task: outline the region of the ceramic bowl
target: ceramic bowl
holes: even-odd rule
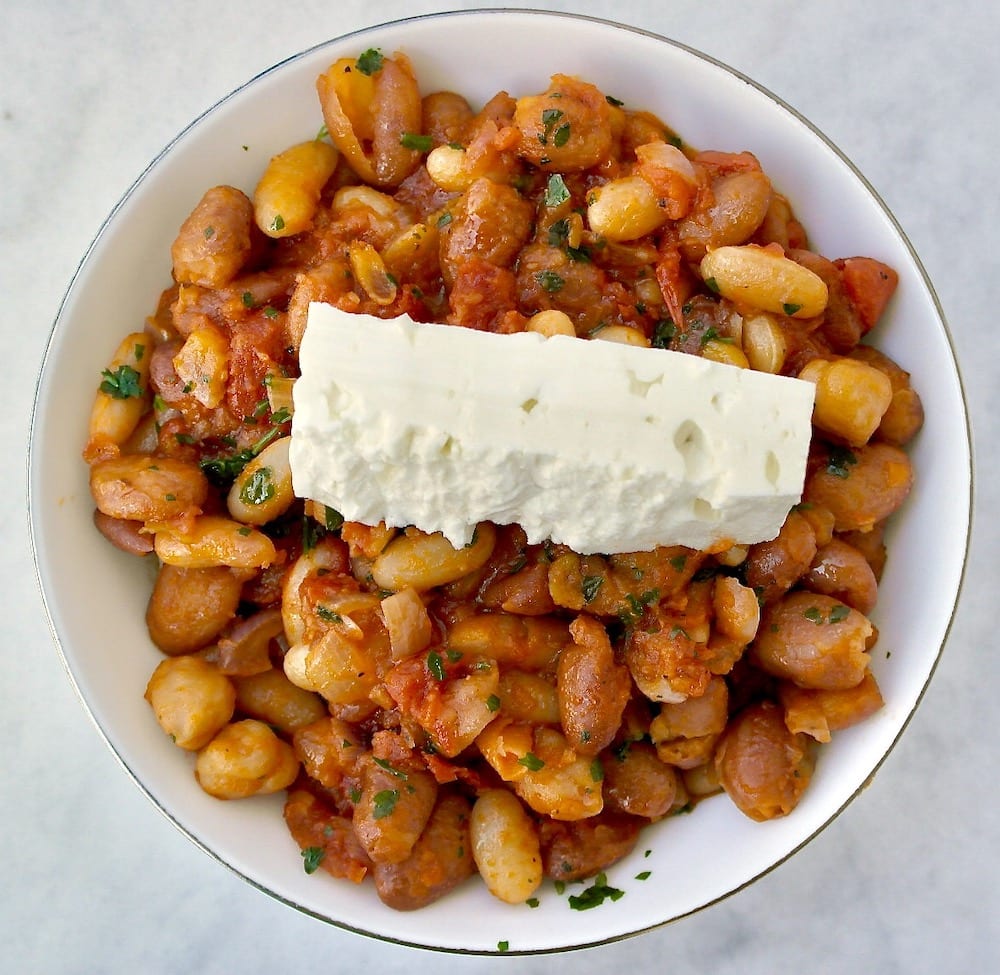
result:
[[[199,846],[247,880],[287,904],[338,926],[394,942],[460,952],[536,952],[591,945],[628,936],[682,917],[741,889],[801,848],[848,805],[869,780],[900,736],[932,675],[952,618],[966,557],[970,518],[971,468],[966,408],[948,331],[931,286],[905,235],[869,185],[835,146],[789,106],[737,72],[679,43],[613,23],[552,13],[502,10],[433,15],[387,24],[328,41],[276,65],[227,96],[178,135],[135,182],[101,227],[65,294],[42,365],[34,413],[29,465],[31,529],[37,572],[56,642],[85,706],[124,767],[155,804]],[[878,258],[899,270],[899,289],[874,339],[909,369],[926,406],[926,425],[911,449],[918,482],[891,529],[889,561],[874,618],[882,634],[872,664],[887,701],[881,712],[824,748],[812,784],[798,808],[788,817],[758,825],[743,816],[724,795],[707,800],[691,815],[671,818],[645,830],[634,853],[608,871],[608,883],[625,891],[623,898],[581,913],[550,887],[542,888],[537,908],[504,905],[474,879],[437,904],[414,913],[396,913],[380,903],[370,883],[359,887],[318,873],[309,876],[281,818],[281,797],[226,803],[210,798],[196,785],[188,757],[173,747],[153,721],[142,691],[159,656],[146,634],[143,616],[152,576],[96,533],[81,450],[96,382],[118,340],[149,314],[170,277],[169,247],[180,223],[210,184],[228,183],[251,191],[268,158],[278,150],[315,134],[321,122],[313,81],[332,61],[374,47],[409,55],[424,91],[451,88],[480,104],[501,88],[517,95],[543,91],[552,73],[577,74],[631,106],[651,109],[694,146],[755,153],[774,182],[791,200],[817,251],[831,257],[861,254]]]

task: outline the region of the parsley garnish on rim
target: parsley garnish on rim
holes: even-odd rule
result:
[[[569,906],[575,910],[585,910],[600,906],[607,900],[616,901],[626,894],[623,890],[608,885],[606,873],[601,872],[595,877],[592,885],[587,888],[579,895],[571,895],[568,899]]]

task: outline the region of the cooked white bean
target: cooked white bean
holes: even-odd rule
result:
[[[540,885],[543,876],[539,837],[534,823],[517,798],[506,789],[487,789],[480,793],[473,807],[470,819],[470,830],[473,857],[481,876],[490,892],[501,900],[512,904],[521,903],[528,899]]]
[[[181,749],[196,751],[204,747],[232,718],[237,694],[231,681],[211,664],[197,656],[181,656],[163,660],[153,672],[147,685],[145,697],[161,727]]]
[[[610,181],[592,190],[588,196],[587,217],[591,229],[594,233],[614,241],[627,241],[636,240],[649,234],[666,222],[667,214],[665,207],[652,186],[640,176],[625,176]]]
[[[227,498],[227,506],[230,514],[236,521],[252,525],[264,525],[283,515],[295,500],[289,457],[290,437],[283,437],[274,441],[248,463],[234,481]]]
[[[272,238],[282,238],[303,232],[311,227],[323,188],[334,172],[339,156],[337,150],[328,143],[318,140],[311,140],[290,147],[273,157],[264,172],[254,192],[254,219],[260,230]]]
[[[484,522],[477,526],[472,540],[468,545],[457,549],[440,533],[430,534],[412,530],[396,537],[377,556],[372,565],[372,577],[379,587],[393,592],[410,587],[419,593],[454,581],[483,566],[492,553],[496,540],[496,530],[492,524]]]
[[[102,374],[102,382],[95,397],[89,424],[89,436],[83,456],[89,461],[105,456],[115,456],[118,449],[132,436],[148,406],[148,377],[152,346],[149,337],[140,332],[128,334],[120,344],[107,368]]]
[[[262,532],[228,518],[217,516],[203,516],[194,520],[191,530],[164,529],[157,532],[155,538],[155,551],[162,562],[188,568],[202,568],[220,565],[227,565],[234,568],[259,568],[271,565],[277,554],[273,542]]]
[[[812,271],[775,250],[754,245],[729,245],[713,249],[701,260],[700,271],[702,278],[724,297],[762,310],[797,318],[812,318],[824,312],[828,298],[828,290],[824,281]]]

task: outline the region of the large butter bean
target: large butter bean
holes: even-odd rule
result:
[[[90,470],[90,489],[98,510],[111,517],[144,522],[164,522],[200,510],[208,495],[209,486],[206,477],[196,465],[173,459],[138,455],[132,455],[99,461]]]
[[[261,532],[227,518],[216,516],[204,516],[196,519],[192,528],[184,531],[162,530],[155,535],[155,551],[162,562],[189,568],[200,568],[223,565],[239,568],[260,568],[271,564],[276,558],[276,550],[272,541]]]
[[[769,674],[790,680],[802,687],[831,690],[853,688],[863,679],[869,662],[867,643],[873,632],[871,624],[864,615],[829,596],[796,590],[765,610],[753,651],[756,663]]]
[[[798,318],[812,318],[822,313],[826,307],[828,296],[827,285],[817,274],[774,250],[753,245],[719,247],[709,252],[701,261],[700,272],[703,279],[711,284],[724,298],[766,311]]]
[[[420,592],[455,581],[483,566],[491,554],[496,541],[496,530],[492,524],[485,522],[478,524],[471,543],[457,550],[441,533],[429,534],[417,531],[410,531],[395,538],[375,559],[372,566],[372,576],[377,585],[384,589],[398,591],[409,587]]]
[[[187,654],[205,647],[216,638],[235,615],[239,603],[242,581],[228,567],[185,568],[163,563],[159,570],[146,611],[146,621],[150,636],[159,649],[170,655]]]
[[[506,789],[485,789],[479,795],[473,807],[470,820],[470,830],[473,856],[480,874],[492,894],[508,904],[524,903],[541,884],[543,873],[539,838],[535,825],[517,797]]]

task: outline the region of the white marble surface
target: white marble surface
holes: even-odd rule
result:
[[[156,6],[137,0],[4,0],[0,70],[0,278],[7,394],[0,443],[10,462],[8,504],[0,513],[0,598],[7,637],[0,656],[0,726],[5,744],[0,802],[0,970],[11,973],[356,971],[375,972],[493,972],[513,963],[503,958],[456,958],[380,944],[299,915],[235,878],[174,831],[122,772],[77,701],[44,623],[27,544],[23,463],[35,377],[52,318],[78,261],[108,211],[157,151],[190,119],[261,69],[322,39],[404,15],[475,4],[298,0],[294,3],[177,0]],[[805,3],[800,0],[619,0],[614,4],[548,4],[614,18],[673,37],[730,63],[782,96],[840,144],[888,202],[921,256],[950,319],[978,440],[978,517],[966,588],[950,641],[934,680],[906,735],[869,788],[838,821],[789,862],[741,894],[686,920],[620,944],[549,958],[518,959],[517,971],[557,973],[612,970],[732,973],[824,972],[955,973],[1000,971],[1000,896],[995,878],[1000,842],[995,762],[997,677],[995,566],[1000,450],[995,394],[1000,347],[996,228],[999,218],[995,162],[1000,145],[995,54],[1000,37],[1000,7],[971,0],[845,0]]]

